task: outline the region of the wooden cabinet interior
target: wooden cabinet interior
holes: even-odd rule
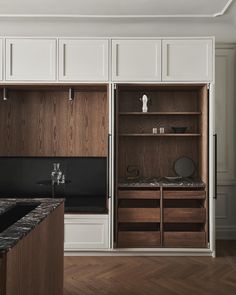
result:
[[[116,90],[116,204],[117,211],[116,222],[116,247],[145,247],[207,247],[208,235],[208,176],[208,94],[207,85],[149,85],[141,84],[137,85],[119,84]],[[158,187],[146,188],[141,185],[125,188],[120,186],[120,181],[133,182],[148,178],[163,178],[169,176],[176,176],[173,166],[175,161],[182,156],[189,157],[195,162],[196,170],[191,179],[199,179],[203,186],[199,188],[177,188],[173,190],[169,187]],[[150,100],[147,113],[142,113],[142,104],[139,99],[145,93]],[[129,174],[127,169],[133,165],[138,172],[137,179]],[[172,127],[187,127],[186,133],[175,133]],[[164,135],[158,131],[162,126],[165,130]],[[153,128],[157,128],[158,134],[153,134]]]
[[[5,139],[0,141],[0,155],[3,156],[101,156],[107,156],[108,146],[108,90],[107,85],[80,85],[30,85],[23,85],[7,86],[7,91],[8,101],[3,101],[0,93],[0,131],[1,137]],[[72,102],[68,100],[68,93],[70,86],[74,91],[74,98]]]

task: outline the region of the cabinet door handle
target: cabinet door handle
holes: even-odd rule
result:
[[[214,199],[217,199],[217,134],[214,134],[214,157],[215,155],[214,160],[214,167],[215,171],[214,172],[214,176],[215,192]]]
[[[111,181],[110,176],[110,153],[111,141],[110,143],[111,139],[111,134],[108,134],[108,146],[107,161],[107,184],[108,198],[111,198],[111,186],[110,179]]]
[[[65,71],[66,64],[65,66],[66,60],[65,61],[66,57],[66,45],[64,42],[63,47],[63,76],[67,75],[66,74],[66,69]]]
[[[12,59],[13,55],[12,57],[13,51],[13,45],[14,44],[10,43],[10,76],[12,76],[13,70]]]

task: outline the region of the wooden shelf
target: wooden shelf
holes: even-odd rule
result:
[[[119,115],[141,115],[145,116],[160,115],[201,115],[201,112],[145,112],[147,113],[141,112],[119,112]]]
[[[181,134],[177,133],[173,133],[157,134],[146,134],[142,133],[138,134],[129,134],[121,133],[123,134],[119,134],[119,136],[124,137],[200,137],[201,135],[202,134],[188,133],[183,133]]]

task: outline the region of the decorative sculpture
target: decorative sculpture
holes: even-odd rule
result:
[[[148,112],[148,105],[147,105],[150,99],[148,98],[146,94],[142,94],[144,95],[139,99],[142,103],[142,112]]]

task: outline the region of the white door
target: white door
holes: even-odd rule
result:
[[[165,81],[207,81],[213,81],[213,41],[210,39],[204,39],[202,40],[163,40],[162,45],[162,80]]]
[[[6,39],[6,80],[11,81],[52,81],[56,80],[56,39],[35,39]]]
[[[161,81],[161,40],[112,40],[112,77],[113,81]]]
[[[4,40],[0,39],[0,80],[3,80],[3,41]]]
[[[95,40],[63,39],[59,39],[59,80],[74,81],[108,81],[108,40]]]

